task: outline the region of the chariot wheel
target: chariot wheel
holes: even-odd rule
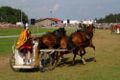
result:
[[[14,68],[15,62],[15,54],[12,54],[10,58],[10,66],[13,71],[19,71],[21,69],[18,69]]]
[[[55,62],[53,57],[51,56],[53,55],[48,53],[50,52],[41,52],[39,55],[39,67],[40,71],[44,72],[45,71],[49,71],[54,69],[55,67],[54,66]]]

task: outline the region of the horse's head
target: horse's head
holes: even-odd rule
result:
[[[93,33],[95,28],[96,27],[92,24],[88,26],[86,26],[86,30]]]
[[[61,37],[66,35],[66,32],[64,28],[60,28],[56,30],[52,33],[58,37]]]

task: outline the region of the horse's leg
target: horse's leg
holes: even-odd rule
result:
[[[75,64],[75,59],[77,54],[75,53],[73,53],[74,55],[73,59],[72,64]]]
[[[70,52],[66,51],[64,52],[60,52],[59,54],[59,58],[61,62],[64,62],[64,55]]]
[[[58,52],[52,52],[50,55],[50,61],[49,70],[53,70],[57,65],[59,59]]]
[[[50,68],[48,69],[53,70],[58,64],[60,56],[60,52],[54,52],[52,55],[51,63],[50,64]]]
[[[65,54],[62,52],[60,52],[59,55],[61,62],[63,61],[64,57],[63,55]]]
[[[93,48],[94,52],[94,62],[96,62],[96,58],[95,47],[91,41],[91,45],[90,43],[89,47]]]
[[[84,58],[82,57],[84,56],[86,52],[84,48],[83,50],[81,47],[80,52],[81,59],[83,64],[86,64],[86,62]]]
[[[78,50],[76,49],[74,50],[73,51],[74,56],[73,59],[72,64],[75,64],[75,59],[78,52]]]

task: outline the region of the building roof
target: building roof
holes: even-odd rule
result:
[[[63,21],[57,18],[45,18],[56,22]]]
[[[42,21],[47,19],[50,20],[57,22],[63,21],[57,18],[43,18],[45,19],[40,19],[35,22],[37,22]]]

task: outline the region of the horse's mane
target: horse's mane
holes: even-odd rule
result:
[[[56,30],[51,33],[53,34],[59,38],[66,35],[66,32],[64,28],[60,28]]]

